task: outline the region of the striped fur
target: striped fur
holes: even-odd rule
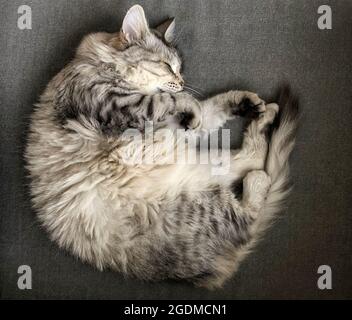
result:
[[[146,280],[186,279],[198,285],[210,288],[219,287],[231,276],[267,221],[262,216],[272,216],[280,210],[282,202],[287,195],[285,188],[288,177],[287,159],[293,147],[295,123],[295,117],[285,117],[274,133],[269,148],[266,129],[274,120],[279,107],[275,104],[266,105],[256,94],[242,91],[230,91],[202,101],[183,91],[183,80],[180,73],[181,61],[175,48],[171,46],[174,24],[172,20],[155,30],[149,29],[142,7],[134,6],[127,13],[121,31],[114,34],[100,33],[89,35],[80,44],[75,57],[48,85],[33,113],[26,151],[27,167],[30,174],[33,205],[41,222],[53,240],[76,256],[100,269],[108,268]],[[130,163],[131,159],[150,154],[155,160],[169,154],[171,150],[181,146],[176,138],[169,146],[161,143],[161,128],[184,128],[197,135],[219,127],[237,115],[255,118],[246,130],[242,148],[231,153],[230,172],[224,176],[215,176],[211,174],[212,164],[165,163]],[[153,148],[147,140],[139,145],[124,135],[126,130],[133,129],[145,136],[145,121],[152,121],[154,125]],[[233,191],[233,184],[243,181],[243,198],[237,198]],[[267,175],[264,171],[268,148]]]

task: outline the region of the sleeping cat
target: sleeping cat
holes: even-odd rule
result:
[[[83,39],[74,58],[48,85],[33,113],[26,151],[27,166],[30,173],[33,204],[43,225],[53,240],[76,256],[100,269],[109,268],[144,280],[183,279],[208,288],[220,287],[233,273],[266,226],[280,210],[288,194],[288,158],[293,148],[297,119],[297,103],[286,88],[279,99],[280,115],[276,117],[279,107],[276,103],[266,104],[256,94],[244,91],[231,91],[200,101],[184,91],[184,81],[181,74],[181,59],[172,44],[175,24],[171,19],[154,29],[149,28],[142,7],[135,5],[127,12],[120,32],[90,34]],[[253,118],[245,131],[242,149],[231,152],[229,172],[225,175],[213,175],[211,164],[179,162],[165,163],[156,161],[178,145],[180,141],[176,139],[166,148],[158,135],[165,128],[172,130],[184,129],[191,134],[200,136],[223,125],[227,121],[238,116]],[[152,144],[145,141],[137,146],[136,140],[123,133],[132,129],[145,135],[145,122],[153,122],[154,134]],[[131,158],[142,155],[152,154],[153,162],[130,162]],[[243,182],[243,194],[236,193],[235,186]]]

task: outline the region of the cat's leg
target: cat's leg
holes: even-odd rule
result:
[[[177,140],[176,164],[174,168],[178,173],[172,175],[173,179],[172,186],[179,186],[186,182],[192,184],[194,182],[199,185],[199,181],[218,183],[231,189],[236,183],[241,182],[244,177],[249,171],[256,170],[263,170],[268,148],[267,128],[273,121],[278,111],[278,104],[267,104],[265,112],[260,114],[257,119],[253,120],[246,129],[241,149],[237,150],[223,150],[219,153],[217,149],[208,150],[208,148],[200,150],[199,155],[196,148],[187,144],[181,143]],[[198,163],[200,160],[202,164]]]
[[[215,242],[222,238],[221,246],[217,241],[217,252],[207,261],[212,261],[208,267],[211,271],[204,277],[196,277],[192,279],[195,284],[199,286],[210,288],[210,289],[220,287],[237,269],[240,263],[246,255],[250,247],[256,239],[256,231],[254,227],[261,209],[263,208],[271,183],[270,177],[262,170],[255,170],[248,173],[244,180],[243,187],[243,197],[241,201],[229,197],[225,200],[221,193],[211,201],[216,204],[218,196],[220,198],[222,205],[221,211],[209,210],[212,214],[212,219],[208,219],[212,230],[215,230],[214,234],[211,233],[211,240],[215,238]],[[202,226],[203,230],[207,225],[206,224]]]
[[[227,121],[234,118],[236,116],[240,116],[252,118],[256,118],[261,113],[265,111],[265,104],[263,100],[259,98],[257,94],[246,91],[231,91],[214,96],[201,102],[202,129],[207,130],[220,128]]]
[[[236,91],[232,90],[225,93],[220,94],[203,101],[199,101],[189,94],[184,93],[180,93],[173,96],[175,104],[176,117],[171,117],[168,121],[168,126],[174,128],[194,129],[194,133],[203,135],[208,133],[211,129],[217,129],[223,126],[225,122],[238,116],[253,118],[257,118],[259,114],[265,111],[265,102],[254,93],[246,91]]]
[[[273,103],[266,105],[266,111],[260,115],[257,119],[252,121],[247,128],[244,134],[244,137],[241,149],[232,153],[231,168],[231,178],[235,181],[242,179],[249,171],[256,170],[263,170],[267,154],[268,147],[267,128],[274,120],[279,108],[277,104]]]
[[[248,173],[245,177],[243,181],[243,194],[241,204],[244,210],[251,218],[256,219],[260,210],[263,206],[265,202],[266,197],[271,184],[271,180],[269,176],[262,170],[253,170]]]

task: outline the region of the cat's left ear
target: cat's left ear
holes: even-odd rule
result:
[[[166,42],[170,43],[174,40],[175,36],[175,19],[173,18],[169,18],[169,19],[159,25],[155,28],[157,31],[161,33],[161,34],[164,38]]]
[[[128,11],[123,21],[122,27],[122,31],[128,42],[133,43],[131,42],[137,41],[143,38],[149,31],[148,23],[147,22],[143,8],[139,5],[133,5]]]

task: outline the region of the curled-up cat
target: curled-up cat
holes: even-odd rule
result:
[[[230,91],[202,101],[183,91],[184,83],[181,73],[181,60],[176,50],[171,44],[174,32],[174,20],[169,20],[155,29],[149,28],[142,8],[136,5],[127,12],[120,32],[90,34],[83,39],[74,58],[48,85],[32,115],[26,155],[27,165],[31,180],[31,193],[34,207],[42,224],[55,242],[83,260],[101,269],[108,268],[146,280],[159,280],[169,278],[189,280],[197,285],[212,288],[221,286],[233,273],[266,226],[281,209],[289,191],[288,176],[289,172],[288,159],[293,148],[297,121],[297,103],[288,90],[284,90],[277,103],[266,104],[256,94],[243,91]],[[242,149],[231,152],[229,172],[225,175],[212,175],[210,164],[179,162],[172,163],[156,161],[168,152],[157,134],[165,128],[185,128],[188,132],[197,134],[221,127],[228,120],[238,116],[253,118],[245,131]],[[147,140],[137,144],[135,139],[126,136],[125,132],[132,129],[145,135],[145,121],[154,122],[154,135],[150,144]],[[129,161],[148,154],[152,156],[153,162]],[[241,196],[236,194],[234,186],[243,180],[243,192]],[[169,147],[173,148],[179,144],[177,138]]]

